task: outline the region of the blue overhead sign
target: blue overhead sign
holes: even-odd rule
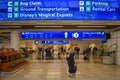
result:
[[[104,39],[105,37],[105,32],[101,31],[86,31],[76,32],[72,32],[68,31],[70,32],[21,32],[21,38],[24,39]]]
[[[42,41],[42,44],[69,44],[69,41]]]
[[[5,21],[26,20],[120,20],[120,0],[0,0],[0,21]]]

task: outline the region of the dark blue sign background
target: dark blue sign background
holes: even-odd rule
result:
[[[0,0],[0,21],[23,20],[120,20],[120,0]]]
[[[100,41],[102,42],[100,43],[104,43],[103,44],[108,42],[106,41],[108,40],[104,39]]]
[[[21,38],[24,39],[104,39],[105,37],[105,32],[99,31],[94,32],[96,31],[85,31],[83,32],[21,32]]]
[[[69,41],[42,41],[42,44],[69,44]]]

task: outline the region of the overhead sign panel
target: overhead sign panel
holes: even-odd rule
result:
[[[12,21],[19,20],[120,20],[120,0],[0,0],[0,20],[3,21],[7,21],[14,20]]]
[[[69,41],[42,41],[42,44],[69,44]]]
[[[21,38],[24,39],[104,39],[105,37],[105,32],[101,31],[86,31],[82,32],[21,32]]]

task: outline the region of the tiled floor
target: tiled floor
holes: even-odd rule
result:
[[[78,69],[76,73],[75,77],[71,78],[70,79],[67,75],[68,68],[67,63],[65,60],[48,60],[50,61],[43,60],[31,60],[27,67],[26,67],[23,69],[13,74],[6,75],[2,75],[0,76],[0,80],[120,80],[120,66],[114,65],[107,65],[95,63],[94,64],[91,60],[89,63],[85,62],[81,59],[82,60],[77,60],[77,63]]]

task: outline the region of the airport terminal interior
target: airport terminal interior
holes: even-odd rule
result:
[[[7,1],[0,0],[0,80],[108,80],[120,80],[120,12],[120,0],[107,0],[103,1],[95,0],[45,0],[16,0],[5,0]]]

